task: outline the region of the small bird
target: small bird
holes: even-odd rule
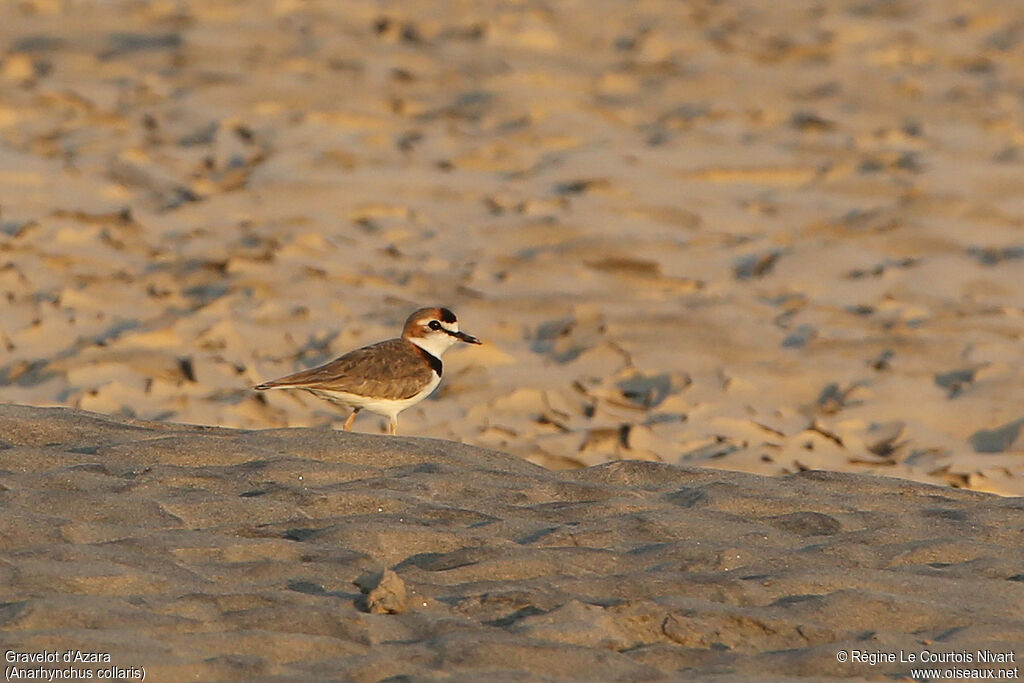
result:
[[[401,337],[383,341],[354,350],[328,363],[254,386],[255,390],[282,389],[302,389],[352,411],[344,425],[345,431],[351,431],[356,415],[363,409],[389,418],[389,434],[396,435],[398,414],[428,397],[441,382],[442,366],[441,355],[458,341],[474,344],[482,344],[479,339],[460,330],[455,314],[447,308],[429,307],[414,311],[405,322]]]

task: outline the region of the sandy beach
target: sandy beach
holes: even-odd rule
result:
[[[627,460],[568,472],[552,472],[516,457],[441,440],[344,433],[326,429],[231,430],[120,420],[72,410],[1,406],[0,639],[6,652],[105,652],[112,663],[77,667],[146,669],[146,680],[346,680],[649,681],[672,680],[911,680],[912,663],[876,661],[880,654],[991,652],[1024,657],[1024,504],[1022,500],[880,477],[817,471],[774,477]],[[972,663],[929,664],[959,671],[1014,668],[1017,664]],[[876,657],[875,664],[840,657]],[[380,586],[385,569],[396,575]]]
[[[345,0],[10,0],[0,8],[0,650],[107,652],[110,667],[146,667],[147,680],[591,680],[595,670],[606,680],[910,680],[913,665],[1013,667],[976,653],[1009,654],[1024,641],[1024,362],[1024,28],[1019,0],[668,1],[472,0],[444,3]],[[440,390],[402,415],[397,440],[382,436],[387,420],[362,413],[352,435],[339,431],[347,415],[311,395],[251,388],[396,334],[414,308],[447,305],[483,344],[449,351]],[[973,653],[974,661],[929,662],[923,653]],[[878,661],[906,651],[918,661]]]
[[[442,390],[403,417],[403,432],[499,449],[551,468],[571,468],[629,458],[778,475],[816,468],[879,474],[1009,495],[1024,495],[1024,379],[1021,368],[1024,227],[1021,89],[1024,85],[1024,37],[1016,2],[786,2],[784,8],[754,2],[534,3],[460,1],[443,12],[426,3],[260,1],[76,2],[28,0],[0,5],[0,288],[7,295],[0,328],[0,399],[12,403],[76,407],[113,415],[231,427],[340,426],[345,416],[311,396],[253,394],[249,387],[395,334],[417,306],[447,304],[487,346],[450,354]],[[379,434],[384,423],[364,418],[360,429]]]

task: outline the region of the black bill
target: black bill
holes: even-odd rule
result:
[[[474,344],[482,344],[482,342],[477,338],[462,331],[454,332],[446,330],[448,334],[455,337],[464,342]]]

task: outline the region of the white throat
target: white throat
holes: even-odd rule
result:
[[[438,332],[425,337],[408,337],[409,341],[416,345],[431,355],[440,359],[444,352],[458,341],[456,338],[442,332]]]

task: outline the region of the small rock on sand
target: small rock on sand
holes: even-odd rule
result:
[[[356,584],[364,594],[364,598],[360,602],[360,608],[372,614],[401,614],[405,612],[407,607],[407,595],[405,583],[392,569],[387,569],[371,577],[357,579]]]

